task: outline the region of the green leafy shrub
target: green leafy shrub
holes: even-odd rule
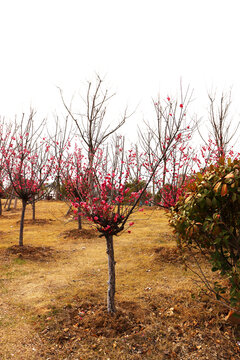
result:
[[[181,245],[187,245],[199,249],[207,255],[212,265],[212,271],[219,271],[222,276],[228,279],[229,286],[223,287],[218,284],[214,287],[218,298],[222,292],[228,291],[232,306],[240,306],[240,161],[228,159],[225,163],[224,159],[220,159],[217,164],[211,166],[204,171],[198,173],[190,179],[186,186],[184,197],[181,197],[176,205],[172,210],[170,223],[174,228],[177,234]]]

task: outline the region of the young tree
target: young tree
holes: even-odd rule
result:
[[[75,208],[79,206],[79,199],[86,199],[80,202],[82,212],[88,220],[93,222],[101,236],[105,237],[107,246],[109,279],[108,284],[107,302],[108,312],[113,314],[116,310],[115,305],[115,269],[114,246],[113,238],[125,230],[128,220],[132,213],[137,210],[137,206],[143,197],[155,173],[159,167],[169,155],[172,149],[182,136],[187,130],[182,125],[182,116],[174,119],[173,123],[170,119],[165,123],[166,129],[162,127],[162,140],[165,144],[162,147],[162,153],[158,158],[153,167],[151,173],[146,180],[145,185],[141,190],[129,192],[127,185],[129,181],[129,176],[136,164],[136,154],[129,150],[127,160],[124,154],[124,142],[121,143],[117,142],[111,159],[111,169],[110,170],[101,154],[101,166],[95,170],[90,169],[86,166],[84,174],[80,179],[81,183],[79,196],[74,203]],[[89,177],[92,177],[94,186],[89,186]],[[93,160],[99,163],[99,157]],[[131,221],[128,226],[134,225]],[[110,159],[108,158],[108,165]]]
[[[4,165],[8,178],[9,183],[15,194],[22,201],[22,211],[20,224],[19,241],[19,246],[23,246],[23,233],[25,212],[27,204],[31,203],[40,199],[43,195],[44,185],[51,172],[53,162],[53,158],[49,158],[48,152],[49,146],[39,139],[44,125],[43,121],[35,130],[34,125],[34,117],[35,113],[32,109],[29,116],[25,121],[25,115],[24,113],[19,125],[16,122],[11,138],[8,151],[3,150],[2,154],[4,159]]]
[[[84,191],[82,188],[83,184],[82,179],[84,175],[85,171],[86,164],[83,163],[84,157],[82,154],[82,150],[75,145],[74,152],[69,154],[66,160],[62,163],[61,172],[61,176],[64,186],[66,193],[66,197],[73,203],[76,199],[78,200],[77,215],[78,226],[78,230],[82,230],[82,224],[81,211],[80,200],[83,201]],[[81,196],[81,199],[78,197]]]
[[[116,311],[115,304],[115,264],[113,238],[120,232],[124,230],[124,226],[130,215],[129,210],[132,209],[136,198],[140,197],[142,190],[129,194],[129,188],[125,188],[128,181],[131,164],[132,153],[130,152],[128,164],[124,161],[123,145],[115,147],[111,162],[111,169],[106,173],[106,164],[101,152],[94,154],[99,158],[93,161],[98,162],[100,156],[102,161],[98,169],[90,174],[91,170],[85,165],[81,176],[78,180],[78,195],[73,203],[74,207],[78,208],[80,204],[83,213],[87,219],[95,224],[97,229],[100,234],[100,237],[104,236],[106,240],[108,259],[108,267],[109,275],[107,300],[108,312],[113,313]],[[88,186],[89,175],[93,176],[94,187]],[[111,160],[108,157],[108,162]],[[133,223],[128,224],[132,225]]]
[[[4,187],[2,179],[2,173],[1,175],[2,171],[2,170],[0,167],[0,180],[1,178],[0,183],[0,217],[2,214],[2,200],[4,197]]]
[[[52,135],[50,129],[48,129],[48,143],[50,147],[50,151],[51,155],[54,159],[54,167],[53,171],[54,175],[53,182],[53,189],[55,192],[55,196],[56,200],[60,200],[62,197],[61,191],[62,179],[62,168],[64,163],[66,165],[67,150],[68,151],[71,145],[71,141],[73,140],[72,129],[72,125],[69,120],[69,116],[68,114],[62,122],[61,122],[58,115],[55,118],[55,127]]]
[[[147,160],[144,163],[146,169],[152,176],[153,201],[158,205],[165,207],[170,207],[175,203],[181,191],[180,190],[191,167],[193,154],[193,150],[190,143],[197,125],[197,121],[189,118],[188,109],[193,94],[188,90],[183,94],[181,86],[180,99],[171,99],[169,96],[164,99],[159,98],[153,102],[155,113],[156,114],[154,124],[145,122],[148,131],[139,130],[140,142]],[[169,151],[165,151],[172,134],[177,127],[179,130],[177,136]],[[159,166],[156,172],[155,165],[162,158],[161,166]],[[157,189],[157,196],[154,195]]]
[[[5,193],[5,187],[7,183],[7,174],[5,170],[5,160],[3,154],[4,153],[8,153],[10,148],[10,142],[12,130],[12,124],[5,121],[5,119],[1,119],[0,128],[0,215],[2,215],[2,198],[4,197]]]
[[[239,127],[240,122],[239,121],[233,129],[232,123],[232,119],[230,118],[231,98],[231,91],[228,93],[221,92],[223,93],[219,96],[216,92],[213,94],[208,93],[209,105],[209,112],[208,121],[209,125],[208,132],[208,139],[202,135],[200,131],[199,132],[202,139],[209,152],[208,156],[209,158],[209,163],[211,163],[212,157],[225,157],[229,150],[231,142],[236,134]]]

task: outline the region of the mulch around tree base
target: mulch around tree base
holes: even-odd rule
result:
[[[82,230],[76,229],[70,229],[72,230],[67,230],[59,235],[65,239],[69,238],[76,239],[92,239],[98,237],[98,233],[93,229],[80,229]]]
[[[156,359],[161,360],[172,359],[176,360],[189,359],[208,360],[240,359],[240,349],[234,329],[221,318],[208,309],[204,308],[200,304],[199,315],[196,307],[198,303],[192,303],[195,312],[190,309],[185,314],[185,304],[178,304],[174,306],[174,299],[162,296],[161,303],[153,303],[150,299],[146,309],[133,302],[122,302],[117,304],[117,313],[112,316],[107,313],[106,305],[95,303],[68,304],[62,308],[54,308],[44,315],[39,317],[39,321],[35,325],[43,341],[48,343],[49,354],[54,360],[64,355],[66,359],[74,359],[81,355],[80,359],[107,359],[106,355],[112,359]]]
[[[113,338],[136,333],[143,329],[144,327],[140,319],[144,314],[144,311],[136,304],[127,302],[113,315],[109,314],[106,309],[106,305],[100,304],[83,303],[79,306],[73,306],[69,304],[58,311],[57,317],[54,316],[49,318],[49,333],[50,339],[52,332],[58,332],[58,334],[55,339],[61,343],[65,342],[69,337],[77,334],[82,337],[87,338],[90,336],[96,337]],[[43,331],[43,333],[47,333],[47,331]]]
[[[29,245],[20,246],[18,245],[13,245],[5,250],[5,254],[9,256],[10,255],[15,255],[20,259],[35,260],[42,261],[46,261],[50,259],[53,259],[56,252],[57,251],[50,247],[36,247]]]

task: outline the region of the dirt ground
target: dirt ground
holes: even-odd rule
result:
[[[116,278],[117,288],[116,299],[117,313],[111,317],[106,310],[107,274],[107,259],[104,239],[98,237],[96,231],[83,220],[83,230],[77,230],[77,224],[72,217],[66,217],[67,207],[63,202],[43,201],[36,205],[37,221],[31,221],[31,208],[27,209],[24,237],[24,247],[18,247],[18,238],[20,211],[4,212],[0,219],[0,360],[31,360],[46,359],[58,360],[137,359],[156,359],[232,360],[240,359],[240,327],[226,320],[228,309],[217,302],[203,290],[194,274],[186,269],[168,224],[168,219],[165,212],[148,208],[143,212],[135,213],[132,218],[135,224],[130,235],[127,231],[115,238]],[[199,259],[206,275],[213,281],[218,274],[213,275],[204,259]],[[198,270],[189,253],[187,257],[193,269]]]

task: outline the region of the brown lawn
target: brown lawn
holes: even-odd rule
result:
[[[105,243],[87,223],[83,223],[84,231],[78,231],[76,222],[66,217],[67,207],[65,203],[50,201],[42,201],[36,205],[37,222],[31,221],[31,208],[27,209],[24,233],[24,246],[21,250],[17,247],[20,211],[5,212],[0,218],[0,360],[63,359],[89,360],[106,359],[211,359],[240,359],[239,332],[237,325],[230,324],[225,320],[228,310],[209,297],[201,290],[192,273],[186,270],[168,223],[168,219],[164,211],[146,209],[133,215],[132,219],[135,223],[131,234],[125,232],[115,239],[116,275],[117,284],[116,303],[118,311],[113,318],[106,313],[107,270],[107,260]],[[214,277],[202,259],[201,263],[209,277]],[[192,261],[193,269],[197,269],[196,264]]]

